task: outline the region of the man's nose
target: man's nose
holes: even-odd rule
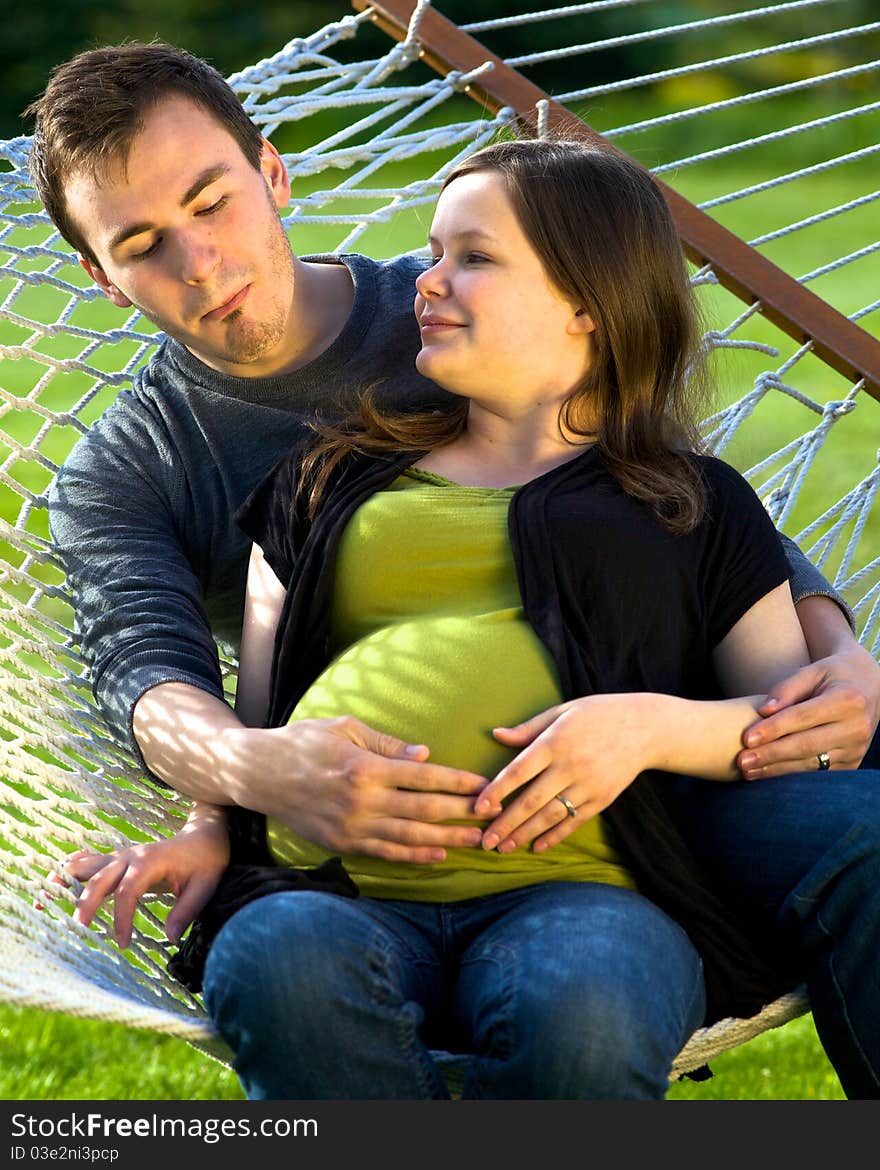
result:
[[[181,264],[181,276],[185,283],[193,285],[202,284],[211,277],[218,265],[220,258],[220,252],[212,236],[204,236],[193,233],[182,238],[180,242]]]

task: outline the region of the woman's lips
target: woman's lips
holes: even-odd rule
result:
[[[441,332],[464,327],[461,323],[439,318],[422,318],[419,323],[420,329],[422,333]]]

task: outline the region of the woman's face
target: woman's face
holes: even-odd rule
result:
[[[467,173],[455,179],[440,195],[429,236],[434,264],[416,279],[415,313],[421,330],[421,349],[415,362],[420,372],[450,391],[511,412],[551,401],[562,402],[582,380],[590,363],[592,321],[554,286],[519,224],[502,175],[495,171]]]

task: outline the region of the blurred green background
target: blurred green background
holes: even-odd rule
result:
[[[274,53],[290,39],[311,32],[351,12],[346,0],[129,0],[46,0],[14,6],[3,0],[9,10],[0,41],[0,139],[30,132],[21,112],[40,92],[52,67],[77,51],[126,39],[166,39],[210,60],[225,75]],[[586,14],[566,21],[566,42],[576,44],[763,6],[748,0],[653,0],[643,3]],[[694,39],[671,38],[606,50],[588,57],[589,84],[642,73],[648,60],[652,70],[661,70],[694,58]],[[782,31],[777,17],[769,41],[809,36],[812,31],[824,31],[835,18],[835,7],[845,10],[845,23],[858,24],[877,18],[877,0],[850,0],[845,4],[798,10],[786,18]],[[554,6],[529,0],[435,0],[434,7],[457,23],[523,14]],[[559,23],[549,21],[492,34],[492,47],[503,56],[534,52],[558,43]],[[536,82],[555,94],[584,84],[584,58],[574,58],[539,67],[533,75]],[[760,22],[726,26],[720,39],[717,32],[698,33],[707,57],[722,51],[727,55],[752,42]],[[809,50],[823,68],[843,65],[857,49],[844,42]],[[676,82],[704,100],[724,96],[713,89],[711,77]],[[764,63],[765,74],[781,81],[793,62],[783,56]],[[381,34],[374,33],[374,44],[385,43]]]

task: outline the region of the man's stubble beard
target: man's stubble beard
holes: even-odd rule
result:
[[[269,198],[275,218],[269,252],[271,265],[269,281],[278,289],[287,288],[290,292],[285,302],[271,300],[269,315],[259,320],[246,317],[247,302],[232,312],[224,321],[228,331],[223,359],[236,364],[247,364],[257,361],[278,347],[284,337],[292,309],[294,277],[293,260],[289,243],[275,205]]]

